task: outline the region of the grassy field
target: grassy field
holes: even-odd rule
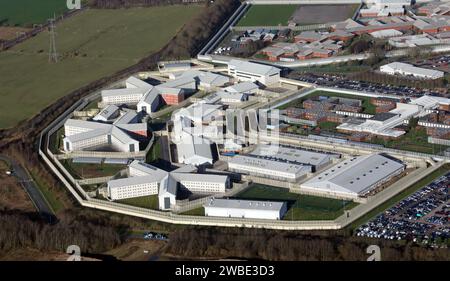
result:
[[[240,26],[268,26],[287,25],[287,22],[297,8],[297,5],[252,5],[244,16],[240,20],[237,25]]]
[[[117,200],[116,202],[133,206],[138,207],[150,209],[158,209],[159,204],[158,203],[158,195],[152,195],[148,196],[145,196],[120,200]]]
[[[157,161],[160,158],[161,154],[161,143],[159,139],[160,138],[155,138],[152,146],[148,152],[146,156],[146,163],[149,163]]]
[[[113,176],[119,172],[127,167],[126,165],[106,164],[98,164],[78,163],[74,163],[70,160],[63,160],[62,163],[65,168],[70,172],[73,177],[78,179],[87,178],[91,178],[109,176]]]
[[[346,94],[337,93],[333,92],[323,91],[318,90],[320,91],[315,91],[308,95],[298,99],[294,100],[291,102],[283,105],[278,108],[279,109],[285,109],[289,107],[295,107],[302,108],[302,103],[307,99],[319,96],[339,97],[346,98],[350,98],[362,100],[363,113],[371,114],[375,114],[375,109],[376,107],[370,103],[370,97],[358,96]]]
[[[201,207],[197,208],[181,213],[181,215],[185,215],[198,216],[204,216],[205,214],[205,212],[204,207]]]
[[[57,16],[67,11],[66,0],[0,0],[0,23],[15,26],[28,26],[34,24],[44,23],[55,14]]]
[[[346,201],[334,199],[291,193],[286,189],[278,188],[277,187],[256,184],[234,196],[237,198],[259,200],[288,201],[288,210],[283,219],[288,220],[332,220],[338,217],[344,213],[344,206],[347,210],[356,206],[358,204],[351,201]]]
[[[450,171],[450,164],[446,164],[440,168],[414,184],[398,194],[372,210],[366,214],[349,225],[347,228],[351,229],[355,229],[368,221],[372,218],[388,209],[393,206],[398,202],[422,188],[434,181],[434,180]]]
[[[421,128],[414,128],[408,132],[397,139],[385,141],[386,140],[376,138],[371,141],[371,143],[379,144],[384,146],[390,148],[405,150],[424,153],[433,154],[437,154],[449,148],[449,146],[434,144],[428,142],[428,136],[425,129]]]
[[[49,34],[44,32],[5,52],[0,53],[0,128],[11,127],[20,121],[31,117],[59,98],[88,83],[136,63],[143,57],[156,51],[165,45],[188,20],[202,11],[203,6],[190,5],[188,6],[172,6],[145,8],[136,8],[112,10],[89,10],[67,19],[59,24],[56,29],[57,33],[56,44],[61,60],[56,64],[48,63]]]

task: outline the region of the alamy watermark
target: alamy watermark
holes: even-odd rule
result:
[[[77,245],[71,245],[67,247],[66,252],[69,256],[67,259],[67,261],[81,261],[81,250],[79,246]]]
[[[367,246],[366,253],[369,254],[371,255],[367,258],[367,261],[381,261],[381,250],[379,246],[375,245],[370,245],[368,248]]]
[[[81,9],[81,0],[67,0],[66,3],[67,8],[70,10]]]

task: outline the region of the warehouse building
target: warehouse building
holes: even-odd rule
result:
[[[388,181],[393,177],[403,172],[406,166],[399,161],[387,157],[381,154],[373,154],[369,155],[354,157],[341,162],[302,184],[301,189],[318,194],[336,196],[336,197],[353,199],[365,195],[379,186]]]
[[[246,81],[257,82],[261,83],[266,86],[275,84],[279,83],[280,77],[280,69],[275,67],[261,64],[255,63],[239,60],[231,60],[228,64],[228,74],[242,81]]]
[[[436,79],[444,77],[444,72],[441,71],[428,69],[424,68],[416,67],[410,64],[398,62],[393,62],[380,67],[380,71],[392,75],[399,74],[405,76],[411,76],[422,79]]]
[[[295,182],[304,177],[309,173],[312,172],[312,167],[308,165],[295,164],[278,160],[264,158],[260,157],[238,155],[231,158],[228,162],[228,168],[230,171],[262,177],[273,179]]]
[[[264,157],[268,159],[280,160],[285,162],[311,166],[313,171],[316,171],[330,164],[334,158],[339,158],[338,154],[323,153],[312,151],[307,150],[299,149],[292,147],[276,145],[259,145],[249,154],[258,157]]]
[[[266,219],[279,220],[283,217],[287,210],[287,206],[286,202],[261,201],[234,199],[218,199],[214,198],[204,205],[205,211],[205,216],[242,218],[255,219]]]
[[[128,170],[129,177],[125,178],[115,179],[108,181],[107,186],[108,197],[112,200],[118,200],[153,195],[158,194],[159,208],[163,210],[169,209],[176,204],[176,196],[178,188],[184,189],[192,193],[207,194],[224,193],[230,186],[230,181],[228,177],[224,175],[204,174],[197,174],[195,167],[189,166],[180,168],[170,172],[165,171],[148,164],[135,160],[129,165]]]

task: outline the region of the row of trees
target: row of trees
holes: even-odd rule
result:
[[[199,52],[209,38],[223,25],[239,6],[240,2],[237,0],[217,0],[212,4],[207,6],[204,11],[187,23],[186,23],[181,32],[179,32],[164,50],[164,57],[175,58],[179,59],[193,57]]]
[[[76,245],[80,246],[81,251],[85,253],[99,253],[115,247],[121,244],[123,240],[116,228],[110,225],[91,222],[77,219],[61,220],[53,226],[39,220],[32,220],[26,215],[20,213],[8,211],[0,211],[0,248],[0,252],[5,253],[12,250],[24,248],[32,248],[40,250],[50,250],[65,251],[69,245]]]
[[[429,249],[408,244],[401,244],[397,242],[378,240],[349,236],[342,232],[323,231],[311,232],[284,232],[256,229],[195,228],[190,228],[177,231],[171,235],[167,249],[167,253],[174,255],[197,257],[224,258],[230,257],[248,259],[283,260],[356,260],[365,261],[369,255],[365,252],[368,246],[374,244],[380,246],[382,260],[448,260],[448,249]]]

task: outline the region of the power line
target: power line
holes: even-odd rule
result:
[[[58,61],[58,55],[56,49],[56,34],[54,22],[55,22],[55,18],[51,18],[50,20],[49,18],[49,31],[50,37],[49,56],[49,62],[52,63],[57,63]]]

